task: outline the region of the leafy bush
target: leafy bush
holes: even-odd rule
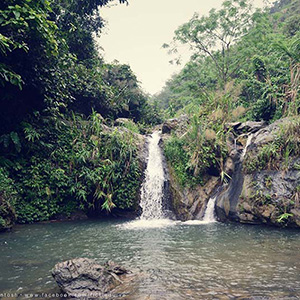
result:
[[[204,185],[208,175],[221,176],[221,180],[225,179],[227,174],[223,170],[223,163],[227,154],[226,139],[226,135],[223,130],[217,130],[221,125],[217,123],[213,124],[209,124],[206,120],[202,120],[194,116],[192,123],[186,134],[180,138],[176,136],[171,137],[167,142],[165,146],[165,155],[171,166],[174,170],[179,183],[183,186],[187,185],[192,186],[196,184]]]
[[[263,145],[255,156],[251,155],[251,152],[247,154],[243,164],[243,168],[246,173],[251,173],[268,168],[269,169],[278,169],[283,167],[288,168],[289,162],[290,157],[300,155],[300,118],[296,117],[283,125],[278,132],[273,142]]]
[[[109,211],[115,207],[122,209],[133,209],[135,205],[140,183],[140,171],[135,140],[131,132],[114,130],[102,126],[102,122],[97,113],[93,113],[88,121],[74,115],[72,119],[44,120],[44,126],[40,126],[40,121],[36,123],[24,123],[23,150],[18,161],[12,164],[11,172],[15,179],[18,192],[21,198],[15,205],[19,223],[26,223],[48,220],[59,214],[67,215],[78,209],[98,213],[104,209]]]
[[[164,153],[166,158],[171,165],[175,172],[178,181],[180,185],[184,186],[187,185],[193,185],[193,183],[197,183],[197,179],[193,176],[193,174],[189,172],[188,167],[188,163],[190,158],[189,155],[184,148],[185,144],[184,140],[180,139],[176,137],[172,137],[171,139],[166,142],[164,149]]]
[[[0,167],[0,231],[10,228],[13,224],[16,218],[15,213],[13,207],[16,202],[18,196],[16,191],[14,187],[14,183],[12,179],[8,176],[8,172],[6,168]]]

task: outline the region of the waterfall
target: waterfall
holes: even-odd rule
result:
[[[141,190],[141,206],[143,211],[141,217],[142,220],[157,219],[162,219],[164,216],[162,205],[162,202],[164,190],[164,184],[165,176],[163,166],[163,158],[161,149],[159,145],[160,138],[160,134],[156,131],[148,138],[149,146],[148,150],[149,150],[147,167],[145,171],[145,178]]]
[[[203,221],[208,223],[211,222],[215,222],[216,220],[214,214],[216,198],[217,198],[216,196],[214,197],[209,199],[205,212],[203,219]]]
[[[247,152],[247,150],[252,141],[253,135],[254,134],[250,134],[247,139],[247,141],[242,153],[240,159],[240,161],[243,161],[245,156]]]
[[[166,213],[164,211],[163,207],[164,187],[166,178],[165,177],[165,173],[163,165],[163,154],[159,145],[160,137],[160,132],[154,132],[148,139],[148,150],[147,167],[146,167],[144,180],[141,189],[141,200],[140,204],[142,211],[140,218],[135,220],[121,225],[121,228],[128,229],[139,229],[156,228],[179,225],[200,225],[215,222],[214,211],[216,197],[209,199],[203,220],[190,220],[185,222],[175,221],[167,217]]]
[[[166,178],[163,163],[163,154],[159,145],[160,137],[160,132],[154,132],[148,139],[148,150],[147,167],[146,167],[144,180],[141,189],[141,200],[140,205],[142,209],[142,214],[140,218],[120,226],[126,229],[135,229],[158,228],[168,226],[173,226],[177,224],[177,222],[167,218],[163,208],[164,188]]]

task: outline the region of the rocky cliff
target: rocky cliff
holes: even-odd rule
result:
[[[300,226],[300,208],[299,204],[300,188],[300,180],[299,133],[299,120],[283,119],[274,123],[259,130],[255,134],[248,133],[248,143],[247,148],[244,152],[245,157],[240,157],[239,163],[235,165],[234,175],[229,185],[223,188],[222,192],[218,196],[216,207],[219,219],[223,221],[228,219],[244,223],[257,224],[267,224],[271,225],[295,227]]]
[[[174,213],[178,219],[183,221],[192,220],[199,220],[203,217],[207,203],[219,184],[219,177],[207,175],[204,185],[183,186],[178,182],[174,168],[171,163],[167,161],[169,173],[169,185],[171,201]],[[181,117],[168,120],[162,125],[162,134],[163,146],[168,141],[172,134],[173,134],[179,137],[185,135],[189,126],[189,119],[187,115],[182,115]]]
[[[217,195],[216,206],[216,213],[219,221],[232,221],[253,224],[266,224],[270,225],[294,227],[300,226],[300,207],[299,203],[300,195],[300,124],[299,119],[280,119],[269,126],[261,122],[251,122],[227,124],[227,141],[228,155],[224,165],[226,173],[230,179],[227,183],[221,182],[220,177],[207,174],[203,185],[197,185],[193,187],[183,187],[179,185],[173,167],[169,164],[172,200],[175,213],[180,220],[202,219],[209,198]],[[185,118],[167,121],[163,126],[164,141],[167,141],[171,134],[183,135],[183,129],[189,121]]]

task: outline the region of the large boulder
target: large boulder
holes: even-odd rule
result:
[[[189,119],[187,115],[181,115],[181,116],[177,118],[171,119],[166,120],[162,125],[162,134],[171,134],[171,132],[176,131],[177,134],[182,134],[186,132]]]
[[[299,199],[300,194],[299,192],[300,174],[299,170],[295,169],[291,166],[290,168],[283,171],[281,167],[277,170],[259,170],[249,174],[244,174],[244,179],[240,196],[236,206],[236,215],[243,223],[263,223],[271,225],[282,226],[282,225],[295,227],[300,225],[299,213],[300,211]],[[246,214],[251,216],[251,222],[245,222],[244,218]],[[300,159],[293,159],[293,164],[300,165]]]
[[[228,123],[226,125],[227,130],[231,130],[235,132],[236,134],[240,135],[244,133],[254,133],[258,131],[266,126],[266,123],[263,121],[258,121],[260,122],[254,121],[247,121],[243,123],[242,122],[238,122]]]
[[[122,277],[131,272],[123,267],[110,261],[103,265],[99,265],[96,261],[86,258],[77,258],[56,264],[52,271],[52,275],[60,288],[65,293],[70,297],[87,299],[100,298],[115,288],[122,283]]]

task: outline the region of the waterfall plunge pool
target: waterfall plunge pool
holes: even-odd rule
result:
[[[300,299],[300,232],[296,230],[286,230],[256,226],[247,226],[231,224],[212,223],[195,226],[186,226],[190,224],[195,225],[195,221],[184,223],[173,221],[152,228],[140,226],[130,226],[131,222],[87,220],[89,221],[25,225],[16,226],[13,232],[0,234],[0,293],[18,293],[59,291],[49,272],[57,262],[77,257],[86,257],[95,259],[100,263],[111,259],[133,270],[138,270],[144,275],[139,278],[130,294],[120,298],[129,300],[148,299],[277,299]]]
[[[141,190],[141,205],[143,212],[140,219],[131,222],[109,221],[91,221],[39,224],[16,227],[13,232],[0,234],[0,299],[2,294],[54,293],[59,291],[50,273],[56,263],[78,257],[93,258],[101,264],[108,260],[112,260],[136,272],[139,276],[117,299],[136,300],[229,299],[300,299],[300,232],[295,230],[286,230],[256,226],[245,226],[230,224],[215,223],[214,214],[215,198],[209,199],[203,220],[182,222],[168,219],[163,209],[165,172],[163,165],[163,155],[159,146],[160,132],[154,132],[149,138],[149,154],[145,177]]]

